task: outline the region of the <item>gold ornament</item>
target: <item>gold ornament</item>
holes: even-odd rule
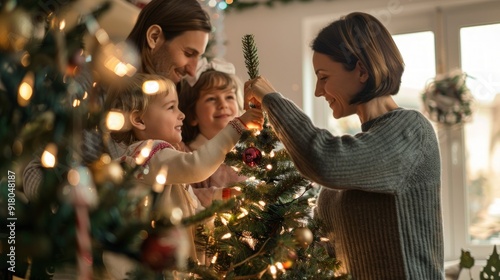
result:
[[[304,249],[305,249],[312,243],[313,239],[313,235],[310,229],[306,227],[299,227],[294,230],[294,234],[295,238],[297,244]]]
[[[11,52],[17,52],[23,49],[28,41],[30,41],[33,30],[33,24],[29,14],[21,8],[17,8],[11,11],[2,10],[0,13],[0,51]]]

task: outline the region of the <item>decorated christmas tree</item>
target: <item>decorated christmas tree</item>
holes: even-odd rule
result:
[[[106,152],[103,128],[113,118],[104,111],[99,101],[100,87],[109,85],[121,77],[133,75],[138,67],[139,57],[132,47],[124,43],[112,43],[105,30],[98,25],[97,18],[108,10],[110,4],[106,2],[84,15],[72,5],[74,1],[66,1],[64,6],[57,3],[44,5],[41,1],[0,1],[0,198],[0,279],[10,279],[15,276],[27,279],[52,279],[55,274],[81,279],[97,279],[106,277],[107,271],[102,258],[104,252],[112,252],[135,261],[137,273],[130,274],[130,278],[149,279],[166,275],[173,269],[186,270],[186,260],[179,259],[183,250],[183,224],[194,223],[216,211],[227,208],[229,204],[216,203],[198,216],[185,221],[179,219],[155,220],[153,203],[158,193],[151,191],[139,196],[132,196],[130,192],[134,187],[132,178],[139,167],[116,163]],[[31,178],[37,182],[36,194],[27,199],[28,181],[23,179],[24,168],[33,162],[36,167]],[[89,50],[85,44],[87,36],[96,46]]]
[[[248,279],[252,278],[311,279],[334,279],[338,263],[328,255],[318,233],[319,223],[311,219],[316,189],[298,173],[266,121],[264,130],[245,133],[240,145],[227,156],[227,162],[251,178],[238,184],[244,195],[225,202],[216,201],[204,211],[183,219],[156,219],[154,204],[157,193],[151,190],[140,196],[131,196],[130,191],[135,187],[132,178],[139,167],[113,161],[107,153],[102,130],[113,118],[98,105],[100,86],[107,86],[119,77],[134,75],[140,58],[129,45],[112,43],[96,19],[110,7],[106,2],[84,16],[70,8],[73,1],[66,1],[64,6],[56,4],[47,6],[39,5],[39,1],[25,0],[21,1],[0,1],[0,224],[0,279],[10,279],[15,276],[27,279],[52,279],[54,274],[61,273],[80,279],[105,279],[108,270],[101,256],[108,251],[134,261],[135,270],[128,275],[129,279],[159,279],[171,277],[171,271],[180,272],[183,278],[202,279]],[[182,259],[184,226],[202,222],[214,217],[214,227],[200,232],[200,238],[209,259],[209,266]],[[40,180],[36,199],[27,199],[23,170],[34,161],[39,166],[37,176]],[[249,69],[258,70],[255,52],[249,52]],[[84,43],[84,36],[88,36],[97,44],[92,51]],[[94,53],[90,62],[84,59]],[[248,47],[254,46],[250,39]]]
[[[228,211],[219,211],[214,216],[213,226],[200,233],[207,255],[208,267],[214,270],[221,279],[347,279],[347,276],[337,275],[338,262],[327,253],[327,240],[321,238],[320,230],[321,226],[320,221],[314,220],[312,211],[318,190],[312,183],[299,174],[285,149],[281,145],[266,117],[262,131],[246,131],[233,151],[227,155],[225,163],[231,166],[249,178],[234,185],[241,190],[242,194],[236,198],[236,206]],[[257,49],[252,35],[245,35],[243,39],[243,48],[246,66],[251,79],[259,76]]]

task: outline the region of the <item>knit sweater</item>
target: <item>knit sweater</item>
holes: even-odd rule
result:
[[[316,216],[326,224],[325,231],[335,251],[337,259],[341,261],[341,272],[348,273],[356,280],[371,280],[407,279],[424,280],[444,279],[443,256],[443,235],[441,209],[440,160],[439,148],[434,130],[428,120],[418,111],[399,108],[362,124],[362,132],[355,135],[334,136],[329,131],[315,127],[311,121],[295,104],[278,93],[265,95],[262,104],[271,124],[300,172],[306,177],[323,186],[317,202]]]

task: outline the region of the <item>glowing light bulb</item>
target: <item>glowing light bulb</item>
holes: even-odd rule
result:
[[[175,225],[180,223],[182,219],[183,215],[183,210],[177,207],[173,209],[172,210],[170,219],[171,223]]]
[[[274,167],[270,164],[269,163],[266,167],[267,170],[272,170],[273,168]]]
[[[46,167],[47,168],[52,168],[55,166],[56,162],[57,151],[57,147],[55,144],[51,143],[47,145],[43,153],[42,152],[41,160],[42,166]]]
[[[274,280],[275,277],[276,278],[277,269],[275,265],[271,265],[269,269],[270,272]]]
[[[272,152],[271,150],[270,155],[271,158],[275,156],[275,152],[273,150]]]
[[[114,131],[118,131],[122,129],[124,126],[125,122],[125,118],[123,114],[123,113],[115,111],[111,111],[107,114],[106,119],[106,127],[110,130]]]
[[[80,100],[76,99],[73,101],[72,107],[73,106],[74,107],[78,107],[80,104]]]
[[[160,89],[160,85],[158,81],[152,80],[148,80],[150,81],[145,81],[142,86],[142,91],[146,94],[154,94],[158,93]]]
[[[140,151],[139,156],[136,157],[136,164],[141,165],[142,165],[149,155],[151,151],[153,143],[153,141],[152,140],[148,140],[146,144]]]
[[[59,28],[60,30],[64,30],[64,29],[66,26],[66,21],[63,19],[59,24]]]
[[[34,76],[33,72],[27,72],[22,81],[19,87],[18,92],[18,102],[20,106],[24,107],[28,105],[30,100],[31,99],[33,94]]]
[[[217,253],[212,257],[211,262],[213,265],[216,261],[218,256],[218,253]]]
[[[224,234],[221,238],[222,240],[227,239],[228,239],[232,236],[231,233],[228,233]]]

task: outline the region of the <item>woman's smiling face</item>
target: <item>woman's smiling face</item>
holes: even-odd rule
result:
[[[364,88],[367,77],[364,75],[368,75],[361,71],[360,61],[352,71],[348,71],[341,63],[334,61],[328,56],[322,53],[314,52],[313,57],[313,64],[317,79],[315,93],[317,97],[323,96],[333,111],[333,116],[337,119],[351,115],[356,113],[357,104],[350,104],[351,99]]]

